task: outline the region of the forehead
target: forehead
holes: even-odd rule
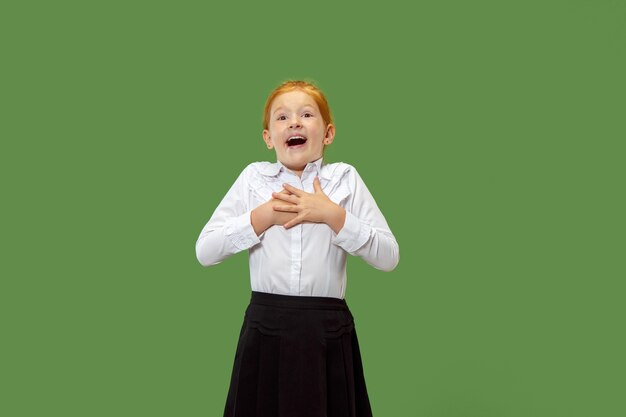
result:
[[[295,90],[281,94],[274,99],[272,103],[271,110],[273,112],[279,109],[290,109],[303,107],[308,105],[313,107],[314,109],[319,110],[317,104],[311,95],[299,90]]]

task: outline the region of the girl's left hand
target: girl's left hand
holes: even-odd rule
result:
[[[311,194],[287,184],[283,184],[284,188],[292,194],[278,193],[272,193],[273,198],[292,203],[292,205],[275,205],[273,210],[288,212],[295,212],[299,215],[283,225],[287,229],[302,222],[325,223],[331,225],[341,218],[341,226],[343,226],[343,221],[345,218],[345,212],[343,208],[330,200],[323,192],[318,178],[316,177],[313,183],[314,189],[314,193]]]

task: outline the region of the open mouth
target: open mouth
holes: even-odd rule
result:
[[[307,140],[305,137],[301,136],[293,136],[286,142],[287,146],[287,147],[291,148],[296,147],[300,147],[305,144]]]

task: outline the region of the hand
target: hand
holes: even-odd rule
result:
[[[278,211],[273,208],[280,206],[285,204],[285,202],[279,199],[273,198],[263,204],[267,207],[271,225],[282,225],[291,220],[295,218],[297,214],[293,212],[282,211]],[[284,195],[288,195],[291,193],[284,189],[278,194]],[[293,203],[289,203],[287,204],[294,205]]]
[[[266,230],[274,225],[282,225],[296,217],[296,213],[276,211],[272,208],[276,205],[284,205],[286,202],[272,198],[271,199],[252,210],[250,219],[253,228],[258,237]],[[283,190],[279,193],[287,195],[290,193],[286,190]]]
[[[342,227],[345,221],[345,210],[341,207],[330,200],[323,192],[318,178],[316,177],[313,183],[314,189],[314,193],[311,194],[287,184],[284,184],[284,190],[279,193],[273,193],[272,196],[278,200],[282,200],[282,204],[276,205],[272,208],[276,211],[294,213],[298,215],[283,225],[288,229],[293,226],[304,222],[323,223],[327,223],[337,234]],[[285,190],[291,194],[284,194]]]

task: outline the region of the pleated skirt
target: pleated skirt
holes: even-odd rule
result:
[[[328,297],[293,296],[272,294],[252,291],[251,302],[246,309],[237,347],[224,413],[224,417],[371,417],[372,413],[365,382],[363,369],[354,320],[345,300]]]

